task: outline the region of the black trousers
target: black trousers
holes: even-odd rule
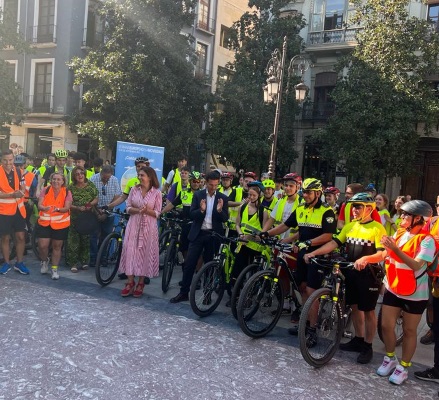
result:
[[[199,257],[203,254],[203,259],[204,263],[211,261],[218,250],[220,245],[220,243],[218,239],[212,236],[211,231],[202,231],[198,235],[195,240],[189,242],[188,252],[184,264],[182,285],[180,291],[183,295],[189,293],[192,280]]]
[[[433,329],[435,345],[434,346],[434,367],[439,370],[439,298],[433,297]]]

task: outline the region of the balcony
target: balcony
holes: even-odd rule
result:
[[[33,44],[56,44],[56,25],[42,25],[32,26],[28,27],[26,34],[26,40]]]
[[[98,46],[104,42],[104,36],[102,32],[99,32],[91,29],[85,28],[84,27],[83,34],[83,39],[82,46],[88,48],[94,48]]]
[[[53,96],[50,94],[40,94],[42,95],[37,95],[25,96],[24,103],[27,108],[28,113],[43,113],[47,114],[49,113],[53,113]]]
[[[198,19],[196,22],[196,29],[197,29],[213,34],[215,33],[215,19],[209,18],[203,18],[205,17]]]
[[[211,85],[211,81],[212,77],[211,75],[211,71],[205,68],[199,66],[195,66],[195,78],[200,80],[204,81],[204,84],[209,85]]]
[[[307,45],[307,49],[313,50],[322,49],[326,50],[329,48],[337,49],[355,46],[357,42],[356,37],[357,33],[363,28],[352,28],[350,29],[341,29],[324,31],[310,32],[308,35]]]
[[[302,119],[310,121],[325,121],[334,114],[335,110],[335,104],[332,102],[319,103],[305,102],[302,107]]]

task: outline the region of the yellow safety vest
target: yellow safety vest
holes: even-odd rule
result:
[[[260,219],[260,214],[259,210],[249,218],[248,211],[248,205],[244,204],[242,209],[240,226],[243,233],[246,234],[254,234],[252,235],[258,234],[262,231],[262,227]],[[264,246],[252,241],[245,244],[247,247],[260,252],[262,251]]]
[[[236,230],[236,221],[240,207],[241,206],[237,206],[235,207],[229,207],[229,213],[230,229],[232,230]],[[241,187],[236,187],[235,189],[236,191],[235,202],[241,202],[243,197],[243,188]]]
[[[296,218],[298,225],[300,231],[300,227],[306,227],[320,229],[322,228],[323,216],[325,212],[332,209],[328,204],[322,203],[320,207],[316,208],[312,207],[305,207],[305,204],[299,205],[296,210]]]

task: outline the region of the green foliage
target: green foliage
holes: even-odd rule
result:
[[[100,16],[105,22],[104,36],[106,40],[100,47],[91,50],[84,59],[75,58],[69,63],[75,74],[75,83],[84,83],[83,110],[70,121],[70,125],[82,133],[98,139],[103,146],[111,146],[118,140],[123,140],[162,146],[166,147],[167,156],[186,151],[195,143],[201,132],[201,123],[204,117],[204,105],[207,101],[202,84],[194,78],[193,65],[194,55],[189,38],[181,34],[182,27],[194,20],[192,15],[183,11],[182,1],[174,0],[127,0],[121,1],[111,0],[103,3],[99,10]],[[186,1],[186,10],[191,5],[192,1]]]
[[[223,92],[217,94],[216,102],[221,103],[222,112],[214,114],[205,136],[207,146],[213,153],[222,155],[237,168],[243,167],[254,170],[267,170],[271,146],[270,136],[273,132],[275,105],[264,105],[262,88],[268,78],[264,71],[273,51],[277,48],[281,50],[284,37],[288,36],[287,61],[300,52],[302,42],[298,34],[304,23],[300,16],[295,17],[279,18],[279,10],[287,4],[288,0],[269,1],[265,0],[254,0],[249,2],[249,6],[255,7],[255,11],[246,13],[234,24],[231,47],[236,52],[235,61],[229,66],[233,73],[231,79],[225,84]],[[287,170],[294,158],[294,133],[292,128],[297,109],[294,99],[294,91],[290,91],[284,99],[281,109],[277,151],[277,167],[282,171]],[[298,83],[298,78],[294,77],[290,83]],[[285,71],[285,86],[287,80]]]
[[[436,123],[439,109],[439,102],[428,80],[429,75],[437,73],[437,61],[439,53],[439,39],[437,34],[432,32],[427,21],[411,17],[407,13],[408,0],[369,0],[365,2],[357,1],[358,10],[354,22],[365,27],[358,35],[358,45],[350,55],[342,59],[338,66],[338,72],[348,67],[349,73],[341,79],[331,94],[336,106],[336,112],[327,125],[316,138],[321,147],[323,156],[335,162],[345,161],[345,165],[350,175],[361,178],[404,176],[412,171],[419,137],[418,126],[425,126],[425,133],[428,134],[433,123]]]

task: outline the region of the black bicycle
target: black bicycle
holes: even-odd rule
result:
[[[259,271],[250,277],[240,293],[237,308],[237,314],[240,327],[245,334],[253,338],[259,338],[264,336],[270,332],[276,325],[282,313],[284,303],[286,295],[282,284],[279,278],[281,270],[285,271],[295,294],[299,292],[293,273],[289,267],[285,257],[293,250],[291,244],[282,243],[278,238],[267,238],[260,241],[265,245],[273,247],[273,255],[270,260],[270,266],[265,270]],[[300,308],[301,306],[297,295],[291,297],[295,304],[295,307]]]
[[[161,238],[159,238],[159,246],[165,246],[163,250],[165,252],[163,264],[162,277],[162,290],[164,294],[168,291],[174,270],[179,263],[179,256],[178,256],[183,225],[192,223],[193,222],[186,219],[182,219],[177,213],[177,216],[163,217],[161,218],[168,223],[169,228],[163,232]]]
[[[342,272],[342,269],[353,269],[354,263],[339,259],[335,259],[330,257],[314,258],[309,259],[315,267],[332,270],[323,282],[323,287],[313,292],[304,304],[299,323],[298,333],[300,349],[303,357],[307,363],[316,368],[322,367],[330,361],[337,350],[346,326],[350,320],[351,311],[351,307],[345,303],[345,277]],[[314,327],[309,326],[309,321],[313,321],[313,317],[317,319]]]
[[[112,233],[111,233],[105,237],[101,244],[97,255],[95,272],[97,281],[101,286],[105,286],[111,283],[116,275],[118,270],[122,252],[123,240],[127,224],[129,218],[129,214],[116,210],[112,211],[107,210],[103,211],[108,215],[117,215],[117,220]]]

